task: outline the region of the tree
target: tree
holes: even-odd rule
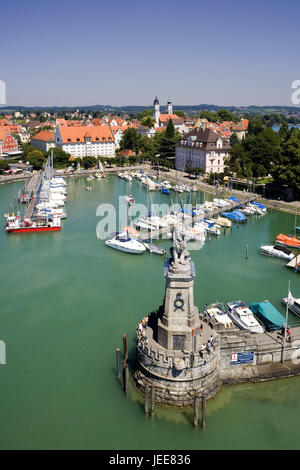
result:
[[[277,153],[277,157],[271,170],[271,173],[274,179],[274,182],[280,185],[288,185],[292,189],[295,196],[299,196],[300,192],[300,131],[295,129],[290,137],[287,141],[283,141],[280,148]]]
[[[159,152],[162,157],[165,158],[173,157],[175,154],[175,145],[176,141],[175,134],[175,130],[174,125],[172,119],[170,119],[168,123],[166,131],[164,136],[162,137]]]
[[[0,160],[0,174],[9,169],[9,165],[7,161],[3,160]]]
[[[28,153],[27,156],[27,162],[28,160],[30,164],[33,165],[33,169],[38,170],[42,169],[44,166],[46,159],[45,161],[45,156],[43,152],[39,150],[33,150],[33,151]]]
[[[56,147],[52,149],[49,149],[47,153],[46,152],[46,157],[48,157],[51,153],[53,150],[53,161],[54,167],[59,168],[63,168],[67,165],[69,164],[70,154],[67,153],[60,148]]]
[[[135,128],[128,128],[124,133],[120,142],[120,148],[123,149],[128,149],[133,151],[136,153],[138,153],[142,146],[142,136],[137,132]]]
[[[184,118],[185,116],[185,115],[184,111],[178,110],[173,110],[173,113],[179,117],[180,117]]]
[[[147,116],[143,118],[142,118],[140,122],[141,122],[141,125],[148,127],[153,127],[153,123],[155,122],[153,118],[151,116]]]
[[[230,146],[233,147],[235,145],[239,144],[240,140],[238,138],[236,133],[234,132],[233,132],[230,137]]]
[[[97,163],[97,159],[95,157],[91,156],[85,156],[87,157],[83,157],[82,162],[83,167],[86,169],[96,166]]]
[[[234,119],[234,118],[233,114],[229,111],[225,109],[219,109],[217,112],[217,114],[219,118],[220,121],[233,121]]]

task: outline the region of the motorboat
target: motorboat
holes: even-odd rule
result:
[[[209,223],[205,218],[204,221],[204,226],[206,233],[208,233],[219,236],[221,232],[220,233],[220,229],[213,223]]]
[[[287,305],[288,303],[288,307],[296,316],[300,317],[300,298],[296,298],[290,294],[289,302],[287,297],[281,299],[284,304]]]
[[[239,210],[235,210],[231,212],[222,212],[221,215],[226,218],[235,222],[240,222],[242,223],[247,221],[247,217],[240,211]]]
[[[259,203],[255,201],[252,201],[250,204],[259,209],[260,209],[260,213],[262,214],[266,214],[267,210],[267,207],[263,204]]]
[[[210,305],[206,305],[204,309],[204,315],[208,318],[216,321],[218,325],[219,325],[224,328],[231,328],[235,327],[232,320],[228,315],[225,309],[223,304],[217,302]]]
[[[176,192],[183,193],[184,191],[183,186],[179,185],[175,185],[173,188],[174,191]]]
[[[230,205],[231,204],[227,201],[222,199],[216,198],[214,198],[213,201],[214,205],[219,208],[225,207],[229,207]]]
[[[145,252],[146,248],[143,243],[142,243],[136,239],[131,238],[127,232],[118,233],[113,235],[110,239],[105,242],[105,245],[111,248],[128,253],[135,254],[141,254]]]
[[[62,210],[64,209],[51,209],[43,208],[45,209],[40,209],[37,211],[36,212],[36,217],[38,218],[43,217],[47,215],[51,215],[57,217],[61,218],[59,219],[63,219],[67,218],[67,214]]]
[[[255,302],[250,304],[250,308],[251,310],[261,322],[265,325],[267,330],[270,331],[279,330],[285,322],[285,319],[281,313],[267,300],[261,302]]]
[[[293,236],[281,234],[279,234],[276,238],[276,243],[292,248],[300,248],[300,240]]]
[[[124,173],[123,177],[127,182],[131,182],[133,179],[131,175],[127,173]]]
[[[232,227],[232,222],[228,219],[224,218],[220,216],[218,216],[218,218],[216,220],[217,224],[222,227],[228,227],[228,228]]]
[[[163,255],[166,254],[166,249],[161,246],[151,242],[143,242],[144,245],[149,252],[153,254]]]
[[[227,302],[227,312],[230,318],[232,319],[233,323],[237,325],[240,329],[248,330],[253,333],[264,333],[264,328],[260,324],[255,318],[252,311],[250,309],[244,302],[240,301]]]
[[[159,229],[159,225],[150,222],[148,217],[141,217],[133,224],[138,228],[144,230],[157,230]]]
[[[166,180],[164,181],[160,184],[161,188],[166,188],[164,189],[170,190],[172,187],[169,181]]]
[[[260,252],[265,255],[270,256],[281,258],[286,260],[290,260],[294,258],[294,254],[288,249],[283,245],[281,245],[275,244],[274,246],[270,245],[261,245],[260,248]]]
[[[165,194],[170,195],[170,190],[166,188],[162,187],[161,190],[162,193]]]

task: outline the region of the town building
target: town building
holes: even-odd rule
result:
[[[1,126],[0,129],[0,156],[8,156],[18,152],[18,141],[11,135],[10,131],[5,127],[7,126]]]
[[[31,138],[31,144],[36,147],[40,150],[47,152],[50,148],[54,148],[55,146],[55,135],[54,131],[46,130],[41,130],[41,131]]]
[[[207,128],[206,129],[204,123],[202,127],[198,127],[186,134],[182,136],[176,144],[175,157],[176,169],[183,172],[188,167],[199,167],[203,169],[205,173],[220,173],[224,172],[226,161],[229,157],[230,142],[228,138],[223,137],[213,130]]]
[[[245,138],[248,128],[249,120],[244,118],[240,122],[236,123],[230,121],[216,122],[211,122],[203,118],[199,118],[195,124],[195,127],[202,127],[205,123],[205,128],[212,129],[220,135],[229,139],[234,132],[237,136],[240,141]]]
[[[55,146],[61,148],[74,157],[97,156],[103,156],[108,158],[115,157],[115,143],[113,134],[110,126],[95,126],[91,125],[85,126],[69,126],[63,125],[56,128]]]

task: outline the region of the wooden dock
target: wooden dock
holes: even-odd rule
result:
[[[215,208],[210,211],[207,211],[203,217],[203,215],[195,216],[193,219],[195,223],[203,221],[203,218],[214,218],[218,216],[221,212],[234,210],[236,207],[243,206],[256,198],[251,195],[251,197],[246,197],[243,201],[241,200],[238,202],[232,201],[229,206],[219,208]],[[158,229],[145,231],[139,231],[139,240],[144,241],[148,239],[157,240],[163,235],[171,231],[174,225],[175,224],[170,224],[170,226]],[[300,255],[299,260],[300,262]]]
[[[27,199],[29,203],[29,204],[26,210],[24,217],[25,218],[31,219],[36,204],[38,200],[38,193],[41,185],[42,177],[42,173],[40,172],[32,175],[28,180],[25,185],[25,191]]]

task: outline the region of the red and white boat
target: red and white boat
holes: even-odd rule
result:
[[[19,213],[16,215],[12,214],[8,215],[5,215],[6,221],[6,233],[26,233],[33,232],[56,231],[61,231],[61,222],[60,217],[55,216],[51,217],[44,215],[46,216],[36,218],[34,221],[30,219],[26,218],[22,220]]]

